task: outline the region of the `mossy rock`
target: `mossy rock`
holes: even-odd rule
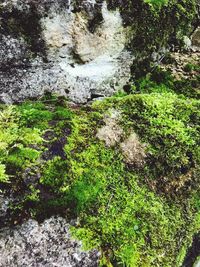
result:
[[[79,218],[78,225],[71,230],[74,235],[82,240],[86,248],[96,247],[102,251],[101,265],[120,266],[124,264],[128,266],[181,266],[186,251],[192,240],[193,234],[199,230],[199,130],[200,104],[199,100],[177,95],[172,92],[161,92],[159,93],[123,95],[109,98],[103,101],[95,102],[90,106],[79,108],[70,107],[67,102],[58,100],[54,97],[37,102],[30,102],[15,106],[1,106],[1,174],[1,189],[5,192],[11,192],[15,195],[20,194],[20,198],[10,208],[11,223],[31,216],[40,220],[55,213],[65,214],[70,218]],[[118,126],[123,130],[123,134],[119,140],[110,147],[98,139],[97,130],[105,126],[105,117],[110,117],[113,110],[118,110],[120,115],[117,121]],[[137,136],[132,142],[144,144],[145,159],[142,165],[127,162],[122,149],[121,143],[126,142],[134,132]],[[61,146],[59,151],[51,150],[55,142]],[[24,173],[33,177],[28,181],[24,179]],[[40,175],[34,179],[36,173]]]

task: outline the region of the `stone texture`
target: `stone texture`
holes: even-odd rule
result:
[[[1,12],[0,17],[0,100],[7,103],[21,101],[27,98],[35,98],[44,94],[45,91],[54,92],[66,96],[71,100],[78,103],[84,103],[96,96],[106,96],[111,95],[129,81],[130,77],[130,68],[133,57],[125,47],[129,41],[127,37],[128,33],[128,28],[124,28],[119,11],[109,11],[105,1],[66,1],[62,0],[50,1],[19,0],[15,1],[5,0],[0,5]]]
[[[198,258],[197,262],[192,266],[195,267],[200,267],[200,260]]]
[[[73,240],[69,232],[69,228],[70,226],[64,218],[58,217],[53,217],[40,224],[34,220],[29,220],[21,225],[11,229],[0,229],[0,267],[51,267],[93,267],[98,266],[98,261],[99,255],[96,250],[87,252],[82,251],[80,242]]]
[[[200,51],[200,27],[198,27],[194,32],[191,37],[192,45],[194,48],[195,49],[199,51]]]
[[[0,194],[0,224],[1,226],[1,221],[4,221],[5,222],[7,214],[7,212],[9,208],[10,199],[6,197],[6,196],[1,193]]]
[[[197,52],[191,51],[186,52],[188,53],[184,53],[172,52],[170,53],[171,61],[166,63],[164,59],[164,61],[161,65],[161,67],[163,70],[167,70],[171,72],[174,78],[178,80],[185,79],[191,79],[195,78],[199,74],[199,70],[186,71],[185,66],[186,68],[187,64],[191,64],[197,66],[200,64],[200,52],[196,51]]]

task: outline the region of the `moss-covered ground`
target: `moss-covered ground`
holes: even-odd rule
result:
[[[200,101],[198,97],[197,90],[193,91],[186,83],[181,92],[177,88],[176,82],[158,70],[155,75],[148,76],[137,82],[128,94],[123,92],[102,101],[97,101],[90,105],[81,107],[70,106],[66,100],[52,96],[46,96],[40,100],[14,105],[0,105],[0,180],[1,192],[5,195],[11,195],[14,199],[9,208],[9,215],[10,223],[16,224],[29,217],[41,220],[53,214],[60,213],[71,219],[78,218],[76,225],[71,230],[73,235],[82,240],[86,249],[97,248],[102,252],[101,266],[129,266],[133,267],[158,266],[170,267],[181,266],[188,248],[191,244],[193,235],[199,231],[200,225],[200,196],[199,187],[200,133],[199,129],[200,113]],[[135,165],[126,164],[119,143],[111,147],[107,147],[104,142],[98,139],[96,133],[105,123],[104,117],[113,111],[117,110],[120,114],[119,124],[124,133],[121,142],[133,132],[139,136],[141,143],[145,144],[145,150],[146,156],[144,165],[139,167]]]

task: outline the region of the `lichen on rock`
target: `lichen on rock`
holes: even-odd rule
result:
[[[194,49],[200,51],[200,27],[198,27],[194,32],[191,37],[192,41],[192,46],[193,44]]]

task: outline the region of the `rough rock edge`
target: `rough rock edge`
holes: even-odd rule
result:
[[[21,225],[14,228],[5,228],[0,230],[0,267],[37,267],[97,267],[100,255],[97,250],[86,252],[82,251],[80,242],[73,240],[69,232],[70,225],[65,218],[58,217],[52,217],[40,224],[36,221],[31,219]]]

